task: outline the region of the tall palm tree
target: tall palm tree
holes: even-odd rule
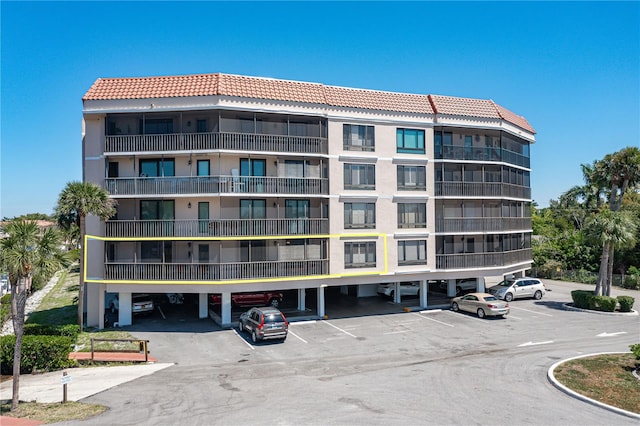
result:
[[[602,242],[603,248],[603,253],[597,282],[594,293],[597,295],[603,295],[610,296],[611,292],[611,284],[613,271],[610,260],[612,260],[616,248],[635,245],[635,236],[637,229],[637,225],[632,215],[627,212],[621,211],[615,212],[610,210],[606,210],[597,215],[592,224],[595,231]]]
[[[594,176],[597,176],[597,181],[608,183],[609,205],[609,209],[614,212],[619,211],[624,197],[628,189],[637,187],[640,183],[640,148],[636,147],[627,147],[613,154],[606,155],[604,159],[594,163]],[[610,290],[613,267],[613,255],[616,244],[603,244],[603,250],[601,260],[598,283],[600,284],[601,277],[603,277],[604,288]],[[596,292],[601,286],[596,285]]]
[[[80,231],[80,254],[79,258],[80,268],[78,303],[78,323],[83,330],[84,310],[84,292],[85,288],[84,275],[84,238],[86,234],[86,228],[85,221],[87,215],[94,215],[105,221],[116,213],[115,200],[111,199],[108,192],[100,186],[90,182],[81,182],[76,181],[69,182],[59,195],[58,202],[56,208],[56,216],[60,217],[69,216],[75,217]]]
[[[40,276],[47,279],[57,271],[69,264],[67,253],[61,249],[61,239],[58,231],[52,228],[48,228],[41,233],[35,221],[19,220],[13,220],[4,227],[7,238],[0,240],[0,266],[9,273],[10,282],[15,283],[12,287],[11,302],[11,315],[16,337],[13,370],[13,394],[11,408],[13,410],[17,409],[19,398],[19,385],[21,353],[28,285],[33,277]]]

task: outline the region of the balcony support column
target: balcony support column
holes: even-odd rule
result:
[[[208,307],[207,298],[208,294],[206,293],[199,293],[199,300],[198,305],[199,309],[198,310],[200,319],[207,318],[208,316]]]
[[[305,288],[302,288],[298,289],[298,310],[301,311],[305,311],[306,309],[306,290]]]
[[[428,304],[428,281],[426,280],[422,280],[424,281],[420,281],[420,291],[419,289],[420,306],[422,308],[427,308]]]
[[[231,292],[221,292],[221,302],[222,326],[231,326]]]

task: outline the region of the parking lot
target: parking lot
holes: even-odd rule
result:
[[[184,318],[173,316],[170,308],[165,311],[166,320],[157,314],[131,327],[131,332],[137,336],[150,340],[150,347],[155,357],[165,362],[195,365],[212,362],[212,356],[221,362],[240,359],[275,360],[297,359],[321,352],[327,355],[373,350],[377,353],[397,354],[400,347],[409,352],[447,354],[500,347],[525,348],[529,346],[550,345],[577,339],[598,339],[597,334],[616,332],[638,335],[638,317],[607,317],[607,329],[599,329],[603,319],[596,314],[568,311],[562,306],[570,300],[570,290],[565,283],[549,286],[551,290],[540,300],[527,299],[511,301],[509,314],[505,317],[479,319],[475,315],[452,311],[448,309],[417,310],[415,301],[408,300],[406,304],[415,306],[411,312],[405,312],[402,305],[393,304],[386,298],[368,298],[352,302],[364,305],[351,316],[340,315],[323,320],[298,320],[290,316],[289,338],[285,341],[251,343],[250,336],[235,329],[222,329],[208,319]],[[366,313],[367,308],[377,312],[387,312],[373,315]],[[188,357],[183,350],[189,346]],[[585,327],[585,321],[594,324]]]
[[[167,425],[172,424],[364,424],[488,424],[501,425],[524,424],[632,424],[636,421],[572,398],[555,389],[547,380],[547,369],[557,361],[582,354],[629,350],[629,345],[640,340],[640,321],[638,316],[616,316],[565,310],[563,305],[571,300],[570,291],[583,286],[569,283],[546,282],[551,291],[540,300],[518,300],[511,302],[511,313],[505,318],[479,319],[472,315],[443,310],[417,311],[299,321],[292,321],[287,341],[252,344],[249,336],[232,329],[222,329],[209,320],[185,319],[173,321],[161,331],[153,331],[154,317],[130,328],[133,335],[150,341],[150,352],[162,362],[174,362],[175,366],[88,398],[84,402],[104,404],[111,408],[95,420],[97,424]],[[615,294],[629,294],[639,300],[639,293],[616,289]]]

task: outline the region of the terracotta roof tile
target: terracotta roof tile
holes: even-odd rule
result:
[[[492,101],[467,98],[463,98],[437,95],[429,95],[434,106],[434,109],[437,114],[456,115],[477,117],[500,118]]]
[[[325,102],[323,87],[321,84],[253,77],[224,74],[220,74],[218,90],[219,95],[287,101],[315,103],[324,104]]]
[[[524,117],[517,115],[509,110],[499,105],[494,103],[495,106],[499,114],[503,120],[507,121],[532,133],[535,133],[535,130]]]
[[[128,78],[106,78],[97,80],[84,96],[82,100],[138,99],[193,96],[205,96],[217,94],[219,74],[201,74],[199,75]]]
[[[358,89],[338,87],[334,86],[324,86],[324,88],[328,105],[344,107],[350,107],[389,111],[410,112],[428,114],[432,114],[433,112],[427,95],[409,94]]]
[[[436,95],[409,94],[330,86],[314,83],[225,74],[217,74],[129,78],[105,78],[96,80],[84,96],[82,101],[91,100],[139,99],[222,95],[249,98],[320,104],[342,107],[427,114],[439,114],[502,119],[533,133],[536,133],[525,118],[517,115],[490,100],[464,98]]]

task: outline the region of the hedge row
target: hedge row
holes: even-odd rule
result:
[[[574,305],[579,308],[608,312],[614,312],[617,305],[619,303],[621,312],[630,312],[635,301],[634,297],[626,296],[619,296],[615,298],[607,296],[595,296],[592,291],[584,290],[573,290],[571,294]]]
[[[24,324],[24,335],[35,335],[58,336],[64,336],[71,337],[75,341],[80,333],[80,326],[76,324],[57,325],[43,324]]]
[[[52,371],[63,369],[74,365],[74,361],[69,360],[69,354],[72,350],[73,346],[73,338],[66,336],[50,336],[24,335],[22,340],[21,357],[21,374],[27,374],[35,372]],[[5,375],[9,375],[13,374],[13,361],[16,336],[14,335],[0,336],[0,366],[1,374]]]

